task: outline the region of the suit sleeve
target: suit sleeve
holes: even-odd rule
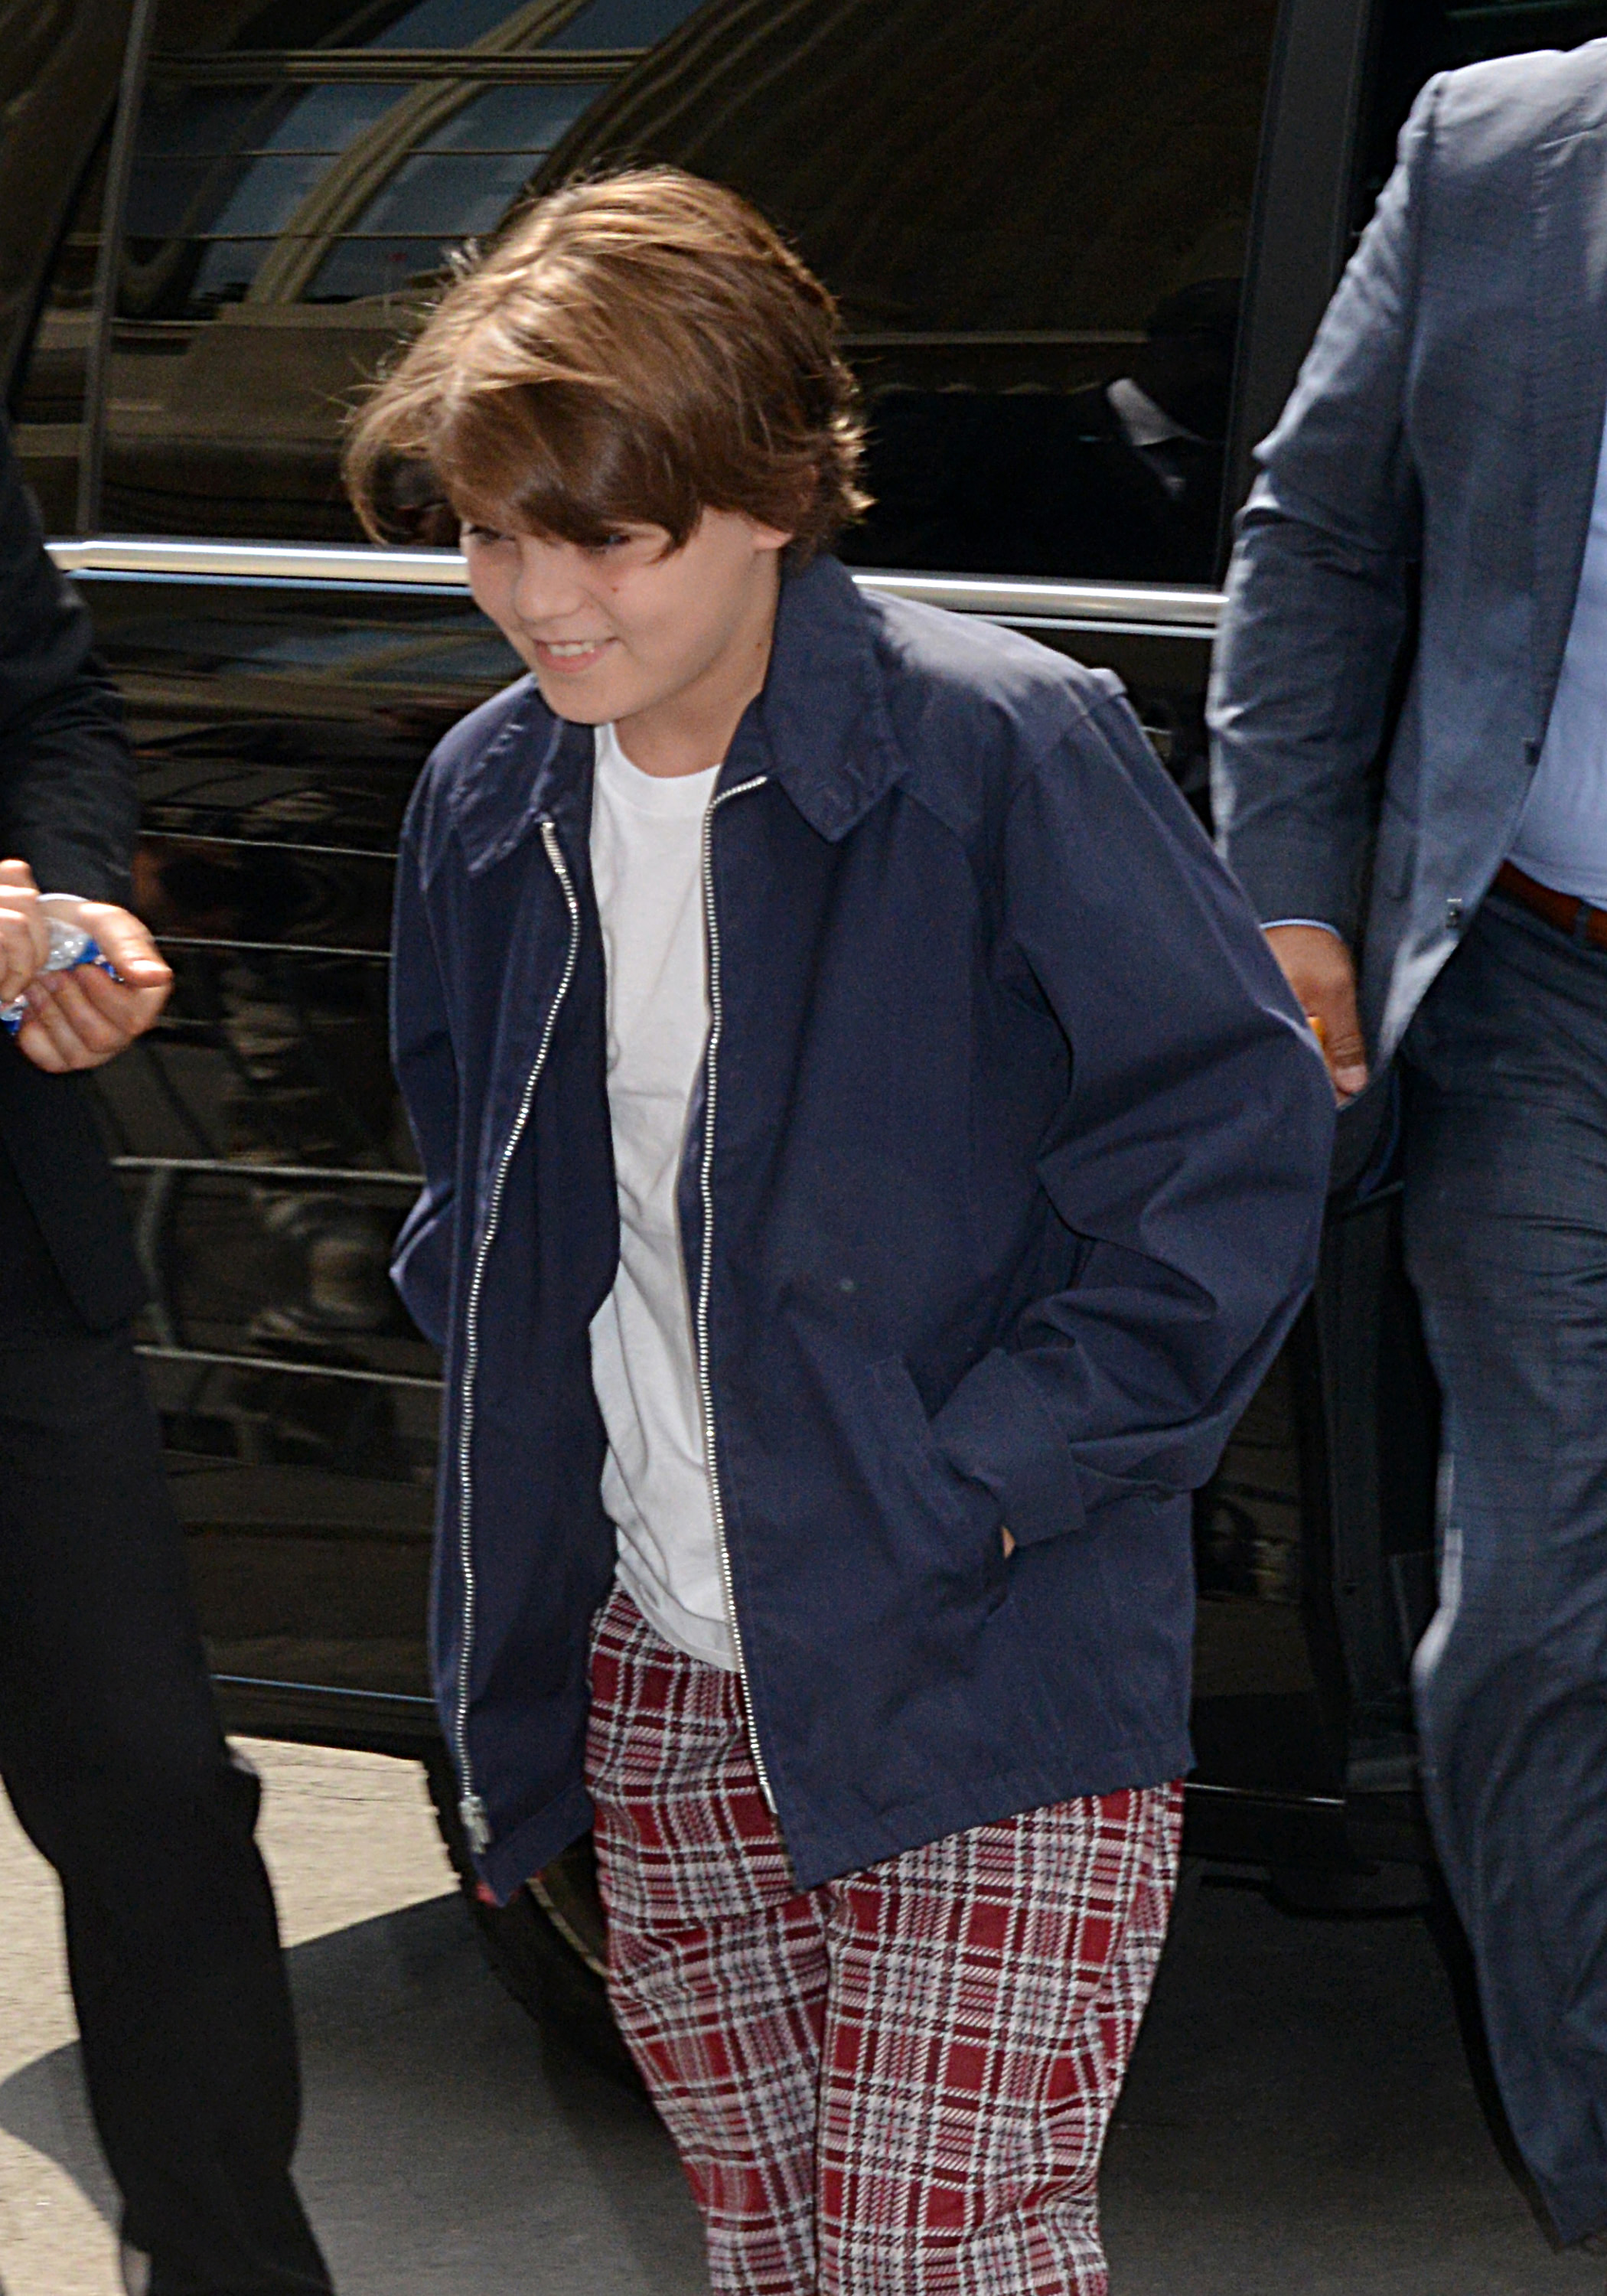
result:
[[[421,876],[418,847],[411,815],[399,851],[394,912],[390,988],[393,1064],[421,1161],[424,1185],[397,1239],[391,1276],[415,1324],[439,1347],[445,1347],[450,1312],[458,1095],[456,1062],[450,1032],[447,1000],[437,952],[432,920]]]
[[[18,474],[8,438],[0,427],[0,857],[28,860],[39,887],[127,904],[137,817],[134,763],[115,690],[93,653],[89,614],[49,560],[33,504]]]
[[[1333,1123],[1333,1100],[1323,1064],[1245,901],[1157,761],[1125,701],[1114,697],[1095,709],[1025,781],[1012,806],[1005,842],[1005,931],[1026,959],[1069,1044],[1072,1081],[1062,1120],[1038,1164],[1042,1185],[1082,1250],[1072,1283],[1025,1312],[1009,1342],[975,1365],[933,1418],[934,1433],[954,1467],[991,1491],[1014,1538],[1025,1544],[1074,1531],[1102,1505],[1143,1493],[1168,1498],[1204,1482],[1314,1278]]]
[[[1352,940],[1376,816],[1370,771],[1382,739],[1393,671],[1408,619],[1408,570],[1420,548],[1421,502],[1403,424],[1422,238],[1439,84],[1429,82],[1402,133],[1398,165],[1329,308],[1277,427],[1257,452],[1262,470],[1240,521],[1207,709],[1213,739],[1213,800],[1219,843],[1261,920],[1297,918],[1327,923]]]

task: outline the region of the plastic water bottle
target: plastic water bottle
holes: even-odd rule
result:
[[[47,913],[48,952],[40,971],[55,973],[86,964],[94,964],[114,978],[119,977],[90,933],[52,913]],[[0,1024],[14,1037],[29,1016],[30,1009],[24,996],[0,1008]]]

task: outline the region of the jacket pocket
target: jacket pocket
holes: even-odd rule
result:
[[[997,1505],[991,1494],[960,1473],[942,1451],[911,1373],[900,1357],[877,1358],[869,1367],[887,1449],[905,1465],[908,1487],[926,1506],[930,1519],[922,1528],[938,1556],[948,1562],[959,1587],[971,1581],[979,1598],[990,1609],[1003,1600],[1008,1586],[1008,1570]]]

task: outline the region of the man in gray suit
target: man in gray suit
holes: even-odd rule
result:
[[[1564,2242],[1607,2228],[1607,41],[1447,73],[1425,87],[1402,135],[1399,160],[1274,434],[1242,523],[1211,693],[1219,832],[1324,1046],[1342,1101],[1395,1063],[1404,1088],[1406,1254],[1446,1404],[1440,1604],[1414,1664],[1425,1789],[1442,1864],[1474,1947],[1493,2055],[1514,2132]],[[1375,762],[1398,701],[1386,765]]]

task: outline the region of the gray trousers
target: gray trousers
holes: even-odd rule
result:
[[[1493,2060],[1513,2133],[1564,2241],[1607,2226],[1607,958],[1496,897],[1486,904],[1412,1025],[1403,1055],[1406,1093],[1406,1248],[1445,1403],[1440,1601],[1413,1669],[1429,1812],[1446,1876],[1473,1947]]]

